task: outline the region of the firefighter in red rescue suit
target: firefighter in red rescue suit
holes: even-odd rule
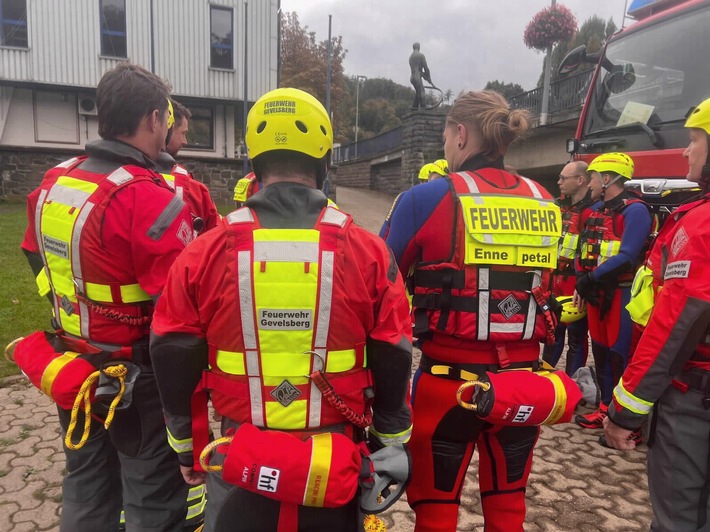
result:
[[[710,452],[710,344],[708,334],[710,327],[710,205],[707,192],[710,175],[709,139],[710,133],[710,99],[706,99],[690,113],[685,124],[689,130],[690,142],[684,153],[689,165],[688,180],[702,184],[705,194],[702,198],[679,208],[665,223],[661,236],[654,244],[653,255],[659,246],[663,261],[659,266],[662,286],[633,358],[614,390],[608,418],[604,425],[607,442],[617,449],[634,449],[628,435],[651,413],[648,459],[648,482],[654,516],[651,526],[652,531],[710,530]]]
[[[636,270],[643,260],[652,224],[652,217],[647,204],[624,190],[624,181],[631,179],[634,171],[634,161],[625,153],[608,153],[595,157],[586,171],[592,176],[589,187],[593,204],[582,213],[579,252],[576,263],[577,278],[576,283],[575,302],[579,307],[586,305],[593,356],[601,394],[601,402],[598,409],[588,414],[576,416],[575,422],[582,427],[589,429],[602,428],[614,387],[618,382],[629,360],[633,326],[626,306],[630,299],[632,281]],[[641,434],[639,430],[632,435],[636,442],[641,442]],[[602,436],[599,443],[606,445]]]
[[[101,380],[92,406],[88,441],[70,437],[74,424],[83,427],[85,420],[83,409],[74,420],[70,405],[58,406],[59,420],[64,435],[67,474],[63,480],[61,530],[65,532],[117,531],[123,506],[127,531],[181,531],[185,520],[188,487],[180,475],[179,464],[167,441],[162,411],[148,352],[148,334],[154,303],[163,288],[169,267],[192,238],[191,216],[180,198],[171,192],[158,173],[152,170],[165,141],[172,119],[168,88],[157,76],[137,66],[124,63],[105,73],[97,87],[99,134],[103,139],[86,145],[87,156],[72,158],[47,171],[39,188],[28,197],[28,226],[22,247],[37,278],[40,291],[53,302],[55,335],[35,336],[38,348],[46,344],[41,339],[53,337],[53,347],[68,354],[54,359],[42,376],[42,390],[56,391],[72,379],[71,372],[83,359],[95,366],[117,359],[132,370],[126,381],[132,392],[125,392],[108,430],[97,420],[110,419],[106,408],[99,400]],[[18,357],[24,349],[21,341],[15,349],[15,359],[21,367],[40,356],[37,348],[26,359]]]
[[[194,178],[186,168],[176,162],[175,158],[179,152],[187,143],[187,135],[191,114],[189,110],[177,101],[173,100],[174,118],[174,125],[169,131],[166,148],[160,155],[157,162],[161,174],[170,188],[187,204],[191,212],[195,236],[214,227],[220,218],[207,186]]]
[[[350,216],[328,205],[327,197],[319,190],[326,173],[332,145],[332,126],[324,108],[311,94],[283,87],[261,97],[248,114],[246,142],[255,173],[265,187],[246,201],[245,206],[225,217],[217,228],[194,241],[172,268],[153,323],[151,347],[169,432],[187,482],[198,483],[203,476],[193,459],[208,442],[201,427],[207,427],[207,406],[193,390],[208,389],[213,406],[222,419],[222,435],[235,437],[225,456],[218,448],[209,465],[223,463],[222,473],[207,473],[208,498],[205,531],[274,531],[278,530],[359,531],[358,501],[354,490],[337,504],[328,505],[327,499],[358,476],[348,476],[335,466],[337,452],[363,440],[363,428],[369,424],[370,445],[404,450],[401,444],[409,439],[412,424],[408,397],[411,356],[411,322],[403,283],[391,253],[382,241],[354,224]],[[277,450],[285,461],[305,442],[313,447],[310,466],[305,463],[307,479],[289,477],[292,482],[305,481],[298,501],[285,493],[299,489],[285,478],[291,465],[264,468],[230,467],[235,454],[250,452],[261,455],[271,446],[246,437],[247,432],[267,440],[293,442]]]
[[[554,339],[555,321],[546,303],[550,297],[551,275],[557,261],[557,246],[561,232],[561,213],[549,192],[532,180],[505,172],[503,157],[510,143],[528,128],[527,112],[511,109],[503,97],[493,91],[467,92],[457,99],[447,117],[443,138],[449,175],[403,192],[380,233],[394,251],[402,275],[412,272],[414,334],[421,340],[422,360],[414,378],[412,398],[414,417],[412,440],[413,478],[407,491],[408,503],[416,512],[416,531],[455,531],[464,478],[476,446],[480,455],[479,482],[486,530],[522,530],[525,516],[525,490],[540,427],[491,425],[457,403],[456,392],[461,384],[487,372],[537,367],[541,341]]]

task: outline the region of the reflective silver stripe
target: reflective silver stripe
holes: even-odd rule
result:
[[[184,204],[181,198],[175,195],[155,221],[146,234],[153,240],[159,240],[177,217],[182,211]]]
[[[116,185],[121,185],[135,178],[134,176],[128,172],[125,168],[122,167],[117,169],[109,175],[106,179]]]
[[[492,234],[483,234],[483,238],[485,243],[493,244],[493,238]]]
[[[522,340],[527,340],[531,339],[534,333],[536,320],[537,304],[534,296],[530,293],[529,300],[528,310],[525,325],[525,332]],[[542,277],[542,272],[539,270],[534,270],[532,283],[532,287],[535,288],[540,286]]]
[[[259,368],[259,358],[257,350],[257,339],[253,313],[254,309],[252,289],[252,265],[251,254],[248,250],[238,251],[238,273],[242,331],[245,348],[246,370],[249,382],[250,398],[252,423],[257,426],[264,427],[263,401],[261,385],[261,378]]]
[[[202,484],[198,486],[192,486],[188,491],[187,501],[191,501],[203,496],[206,492],[206,488],[205,484]]]
[[[326,211],[321,220],[321,223],[324,223],[341,227],[345,227],[344,226],[347,220],[347,216],[343,213],[336,209],[332,207],[327,207]]]
[[[327,351],[326,347],[328,338],[332,306],[334,251],[323,251],[321,256],[320,273],[320,287],[316,328],[314,338],[314,351],[323,359],[323,371],[327,370]],[[312,379],[310,385],[310,397],[308,426],[312,428],[320,427],[321,422],[322,394]]]
[[[54,315],[58,321],[60,318],[60,305],[52,284],[51,276],[51,272],[47,264],[41,229],[42,214],[43,206],[48,195],[49,191],[42,189],[39,195],[35,210],[35,236],[39,251],[40,256],[42,260],[53,295]]]
[[[537,183],[526,177],[520,176],[523,181],[528,185],[532,193],[535,198],[539,199],[543,198],[543,196],[541,192]]]
[[[613,394],[618,404],[636,414],[643,415],[648,415],[653,406],[653,402],[646,401],[632,394],[625,389],[623,385],[623,380],[621,380],[614,389]]]
[[[187,176],[189,173],[185,168],[180,165],[176,165],[173,169],[171,173],[175,174],[179,174]]]
[[[550,236],[543,236],[541,242],[543,246],[549,246],[552,244],[552,240]]]
[[[254,243],[254,262],[307,262],[314,263],[318,262],[318,258],[319,246],[318,242],[278,241],[259,241]]]
[[[180,186],[176,186],[175,188],[175,192],[176,196],[180,198],[182,201],[184,198],[184,188]]]
[[[524,324],[520,323],[490,323],[490,333],[522,333],[524,329]]]
[[[490,296],[489,292],[479,292],[479,296],[478,331],[478,340],[488,340],[489,311],[488,309]]]
[[[244,337],[245,349],[254,351],[257,347],[253,310],[252,281],[252,263],[249,251],[238,251],[238,272],[242,330]]]
[[[475,181],[472,177],[468,172],[462,172],[457,174],[456,174],[463,178],[468,188],[471,193],[476,194],[481,193]]]
[[[84,206],[77,217],[72,234],[71,255],[72,275],[77,288],[81,293],[85,293],[85,289],[83,279],[83,273],[81,263],[81,255],[80,250],[81,236],[86,222],[95,205],[93,202],[87,202]],[[80,327],[82,338],[89,338],[89,311],[85,302],[77,297],[80,314]]]
[[[254,218],[249,208],[243,207],[227,215],[227,219],[229,224],[245,223],[250,222],[254,222]]]
[[[134,179],[134,176],[124,168],[120,167],[107,176],[107,180],[117,185],[121,185]]]
[[[52,186],[46,201],[53,201],[75,208],[81,208],[91,195],[91,193],[57,184]]]
[[[73,165],[78,161],[78,160],[77,156],[67,160],[60,163],[55,166],[55,168],[68,168]]]
[[[489,290],[490,281],[489,280],[490,276],[490,272],[489,268],[482,268],[484,267],[478,269],[478,291],[485,290]]]
[[[261,377],[249,377],[249,384],[251,407],[252,424],[260,427],[264,427],[263,403],[261,385]]]

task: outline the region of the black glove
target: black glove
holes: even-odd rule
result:
[[[593,292],[595,283],[592,278],[591,273],[585,273],[577,276],[576,283],[575,287],[577,292],[580,296],[586,300]]]

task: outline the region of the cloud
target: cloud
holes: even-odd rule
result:
[[[281,10],[298,12],[300,22],[316,33],[317,40],[326,40],[328,33],[328,14],[332,15],[332,34],[343,36],[343,43],[348,52],[344,63],[346,74],[388,78],[405,85],[409,84],[408,58],[414,41],[421,43],[421,51],[426,55],[434,83],[444,90],[451,89],[456,95],[462,90],[481,89],[487,81],[496,79],[521,85],[529,90],[535,87],[543,65],[544,54],[527,49],[523,43],[523,31],[535,13],[550,5],[548,1],[538,0],[408,0],[281,0]],[[580,24],[594,14],[606,20],[612,17],[617,26],[621,27],[624,4],[621,0],[567,0],[560,2],[572,10]]]

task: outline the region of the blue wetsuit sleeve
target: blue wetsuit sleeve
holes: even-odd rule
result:
[[[608,259],[594,270],[591,275],[594,281],[605,281],[604,277],[615,277],[617,271],[634,265],[638,259],[650,233],[652,219],[647,207],[640,203],[632,203],[621,212],[624,219],[624,229],[621,240],[620,250],[617,255]]]

